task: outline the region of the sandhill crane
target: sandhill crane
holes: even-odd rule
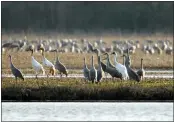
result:
[[[89,77],[93,84],[95,80],[96,82],[97,80],[97,71],[94,66],[93,56],[92,54],[91,67],[89,71]]]
[[[33,55],[34,47],[34,45],[33,45],[31,46],[30,47],[31,55],[31,59],[33,70],[34,68],[36,75],[36,79],[37,77],[37,76],[41,70],[42,72],[42,74],[45,75],[45,71],[42,65],[37,61],[35,59]]]
[[[117,62],[117,53],[115,52],[110,53],[115,55],[114,56],[115,68],[122,74],[122,78],[125,80],[129,79],[129,74],[128,76],[127,68],[123,65]]]
[[[173,48],[172,47],[168,47],[166,50],[166,54],[171,55],[173,54]]]
[[[84,56],[84,62],[83,71],[84,77],[86,81],[89,80],[90,80],[89,77],[89,70],[86,64],[86,58]]]
[[[141,79],[142,81],[145,75],[145,70],[143,68],[143,58],[141,58],[141,69],[138,70],[137,73]]]
[[[129,79],[135,80],[139,82],[140,80],[140,78],[136,72],[131,68],[129,64],[125,63],[126,69],[127,67],[127,72],[129,76]],[[125,59],[125,56],[127,55],[123,55],[123,59]],[[126,57],[126,59],[127,59],[127,58]],[[125,62],[125,61],[124,60],[124,62]]]
[[[67,68],[63,65],[64,64],[60,62],[59,57],[58,55],[56,58],[55,66],[55,70],[56,68],[59,72],[61,77],[62,77],[62,73],[66,75],[67,78],[68,74]],[[56,54],[57,56],[57,52],[56,50]]]
[[[101,81],[103,77],[103,73],[104,73],[102,69],[101,63],[101,59],[99,55],[98,59],[98,63],[97,76],[97,82],[100,82]]]
[[[44,66],[49,68],[49,73],[48,71],[47,78],[50,72],[52,76],[53,74],[55,77],[55,72],[56,70],[54,65],[52,64],[54,63],[52,63],[46,58],[44,54],[45,50],[45,48],[44,47],[40,47],[39,50],[42,50],[43,62],[43,64]]]
[[[97,55],[99,61],[100,53],[100,52],[97,48],[92,51],[95,52]],[[106,66],[100,59],[101,66],[104,72],[105,72]]]
[[[22,72],[14,66],[12,62],[12,58],[10,54],[9,56],[10,66],[13,76],[14,74],[16,81],[17,84],[17,78],[21,78],[24,82],[24,76]]]
[[[106,64],[105,64],[100,60],[101,65],[102,69],[105,73],[109,73],[112,77],[113,79],[114,77],[122,79],[122,75],[114,66],[114,68],[106,66]],[[98,49],[94,49],[94,51],[97,55],[98,56],[98,60],[99,62],[100,55],[100,51]]]
[[[162,54],[162,50],[158,45],[156,42],[153,47],[155,51],[156,50],[158,53],[158,54]]]
[[[107,55],[107,59],[106,57],[107,61],[106,65],[112,68],[115,68],[115,66],[111,63],[109,54],[108,53],[104,53],[103,55]]]
[[[88,47],[89,51],[93,52],[94,48],[92,44],[89,42],[88,43]]]
[[[129,48],[127,51],[127,54],[125,62],[124,61],[124,57],[123,60],[123,64],[125,64],[125,63],[130,66],[131,66],[131,59],[129,53]]]

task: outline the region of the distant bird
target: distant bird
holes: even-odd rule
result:
[[[89,51],[93,52],[94,48],[92,44],[89,42],[88,43],[88,47]]]
[[[21,78],[24,82],[24,76],[22,72],[14,66],[12,62],[12,58],[11,55],[9,55],[10,65],[11,70],[13,75],[15,76],[16,82],[17,84],[17,78]]]
[[[97,80],[97,71],[94,66],[94,61],[93,56],[92,54],[91,67],[89,71],[89,77],[92,82],[93,84],[95,80],[96,82]]]
[[[174,50],[173,49],[172,47],[168,47],[166,50],[166,54],[171,55],[172,55]]]
[[[113,54],[114,54],[115,68],[122,74],[122,78],[125,80],[128,80],[129,78],[128,71],[127,73],[127,68],[123,65],[117,62],[117,53],[115,52],[110,53]]]
[[[145,70],[143,68],[143,58],[141,58],[141,69],[138,70],[137,73],[139,76],[142,81],[145,75]]]
[[[36,79],[37,78],[37,74],[38,75],[41,70],[42,72],[42,74],[45,75],[45,71],[42,65],[37,61],[35,59],[33,55],[34,47],[34,45],[32,45],[29,50],[31,51],[31,58],[32,66],[35,71],[36,75]]]
[[[140,78],[136,72],[130,66],[130,65],[127,64],[127,63],[125,63],[125,65],[127,69],[127,71],[129,76],[129,79],[136,80],[138,82],[140,81]],[[123,55],[123,58],[125,58],[126,55]],[[126,58],[127,59],[127,58]],[[126,62],[126,61],[125,61]]]
[[[86,58],[84,56],[84,62],[83,71],[84,77],[86,81],[90,80],[89,77],[89,70],[86,64]]]
[[[68,76],[68,72],[67,68],[63,65],[64,64],[60,62],[59,57],[58,55],[56,58],[55,66],[55,70],[56,68],[59,72],[61,77],[62,77],[62,73],[66,75],[66,78]],[[56,54],[57,56],[57,51]]]
[[[51,75],[55,76],[55,72],[56,70],[54,65],[52,64],[54,63],[52,63],[46,58],[44,54],[45,50],[45,48],[44,47],[40,47],[39,50],[42,50],[43,61],[43,65],[48,68],[49,68],[49,73],[48,71],[47,78],[48,76],[51,72]]]
[[[157,42],[156,45],[155,43],[153,47],[154,49],[155,50],[159,53],[157,54],[162,54],[162,49],[158,46]]]

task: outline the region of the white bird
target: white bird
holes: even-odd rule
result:
[[[51,63],[47,58],[46,59],[44,54],[45,50],[44,47],[41,47],[38,49],[42,50],[42,54],[43,58],[42,62],[45,67],[49,68],[49,73],[48,71],[47,78],[49,74],[50,73],[55,76],[55,70],[56,72],[55,67],[53,64],[54,63]]]
[[[128,80],[129,78],[128,71],[127,73],[127,68],[123,65],[117,62],[117,54],[118,53],[114,52],[110,54],[115,54],[114,57],[115,68],[121,73],[124,80]]]
[[[30,49],[31,53],[32,51],[31,56],[31,60],[32,66],[35,71],[36,75],[36,79],[37,77],[37,76],[41,70],[42,72],[42,74],[45,75],[45,71],[43,67],[39,62],[35,60],[34,56],[33,55],[34,47],[32,44],[32,47]]]

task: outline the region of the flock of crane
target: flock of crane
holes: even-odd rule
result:
[[[143,79],[145,72],[143,68],[143,59],[141,59],[141,68],[136,73],[131,67],[131,60],[129,54],[135,53],[137,49],[141,48],[142,51],[146,54],[156,54],[155,53],[161,54],[164,52],[169,55],[173,55],[173,51],[172,42],[169,40],[155,40],[157,41],[147,40],[143,41],[140,46],[140,42],[136,40],[116,40],[112,41],[110,47],[106,42],[101,39],[97,40],[92,43],[84,39],[79,40],[75,39],[63,39],[51,40],[53,39],[45,40],[27,40],[26,36],[23,40],[10,39],[8,40],[2,40],[2,53],[12,50],[21,51],[31,51],[31,58],[32,66],[35,72],[37,78],[38,74],[42,71],[42,75],[47,75],[48,78],[50,74],[54,76],[57,69],[62,77],[62,74],[68,75],[68,71],[64,64],[60,61],[58,55],[54,64],[45,57],[44,52],[49,52],[64,53],[68,52],[81,53],[96,53],[98,58],[98,66],[97,70],[94,66],[94,60],[92,55],[91,60],[91,67],[87,68],[85,56],[84,59],[84,65],[83,69],[84,79],[88,81],[96,82],[100,82],[104,76],[104,72],[106,78],[109,73],[113,78],[118,78],[122,80],[126,80],[131,79],[139,82],[139,81]],[[18,77],[24,80],[24,76],[13,64],[10,56],[9,55],[12,73],[15,77],[17,82]],[[41,50],[43,59],[42,64],[40,63],[34,58],[33,53],[38,53],[39,50]],[[117,53],[123,56],[123,64],[119,63],[117,60]],[[106,64],[102,62],[101,58],[102,54],[107,56],[106,60]],[[114,55],[114,66],[110,61],[110,55]]]
[[[131,60],[129,54],[129,50],[128,48],[127,53],[125,53],[122,55],[123,59],[123,64],[119,63],[117,60],[117,53],[114,51],[109,54],[110,53],[106,52],[102,54],[103,56],[106,55],[106,64],[102,62],[101,57],[101,53],[99,49],[95,48],[96,49],[92,49],[92,52],[96,53],[98,58],[98,68],[96,69],[94,65],[94,57],[92,54],[91,61],[91,66],[88,70],[88,68],[86,64],[86,59],[84,56],[84,64],[83,69],[84,79],[87,81],[92,81],[92,83],[97,82],[95,83],[101,82],[104,76],[104,72],[105,74],[106,78],[108,73],[109,74],[111,75],[113,79],[115,78],[123,80],[127,80],[129,79],[134,80],[138,82],[144,78],[145,72],[143,68],[143,59],[141,59],[141,67],[137,72],[132,69],[131,66]],[[50,74],[54,76],[55,76],[56,70],[58,70],[62,78],[62,74],[65,74],[67,78],[68,74],[68,71],[64,64],[61,62],[60,61],[58,55],[57,55],[55,64],[54,64],[46,58],[44,54],[45,50],[45,48],[43,44],[41,44],[36,48],[39,50],[41,50],[42,56],[43,57],[42,64],[37,61],[34,57],[33,55],[35,47],[34,45],[30,45],[28,49],[30,52],[31,50],[31,63],[33,68],[35,72],[36,78],[39,78],[37,77],[42,71],[42,75],[47,75],[48,78]],[[24,76],[22,72],[17,68],[16,68],[12,62],[12,58],[10,54],[9,56],[11,69],[12,73],[15,77],[17,83],[17,78],[20,78],[24,80]],[[110,61],[110,55],[114,55],[114,66]],[[58,50],[54,50],[54,52],[58,53]],[[89,48],[93,48],[89,45],[88,46]]]
[[[57,49],[58,49],[58,52],[64,53],[68,52],[77,53],[88,53],[93,51],[93,49],[98,48],[101,53],[108,52],[113,52],[115,51],[122,55],[126,52],[127,52],[127,48],[129,48],[130,55],[132,53],[136,53],[137,49],[141,49],[137,51],[141,51],[146,54],[159,54],[159,55],[163,53],[165,54],[172,55],[173,53],[173,49],[172,45],[173,45],[171,40],[144,40],[140,42],[141,41],[135,40],[113,40],[111,44],[109,44],[101,38],[101,39],[92,41],[93,43],[90,42],[86,39],[80,39],[82,40],[74,39],[51,39],[45,40],[39,39],[33,40],[29,40],[25,37],[24,39],[19,39],[21,40],[14,39],[2,40],[2,53],[4,53],[8,51],[30,51],[29,48],[31,45],[35,45],[33,46],[37,47],[41,44],[43,44],[45,48],[45,52],[51,52]],[[37,52],[38,51],[36,47],[34,50],[34,52]]]

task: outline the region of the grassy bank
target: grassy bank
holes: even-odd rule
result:
[[[12,100],[25,101],[36,100],[40,101],[53,100],[65,100],[63,101],[70,100],[173,100],[174,96],[173,93],[173,80],[162,79],[156,80],[157,79],[146,80],[139,83],[132,81],[124,81],[124,82],[119,80],[117,81],[110,80],[104,81],[98,84],[94,84],[85,82],[81,79],[72,78],[60,79],[48,78],[50,79],[43,78],[37,79],[39,80],[33,79],[27,79],[24,81],[18,81],[16,86],[15,84],[15,80],[11,78],[2,78],[2,88],[1,90],[2,100]]]

